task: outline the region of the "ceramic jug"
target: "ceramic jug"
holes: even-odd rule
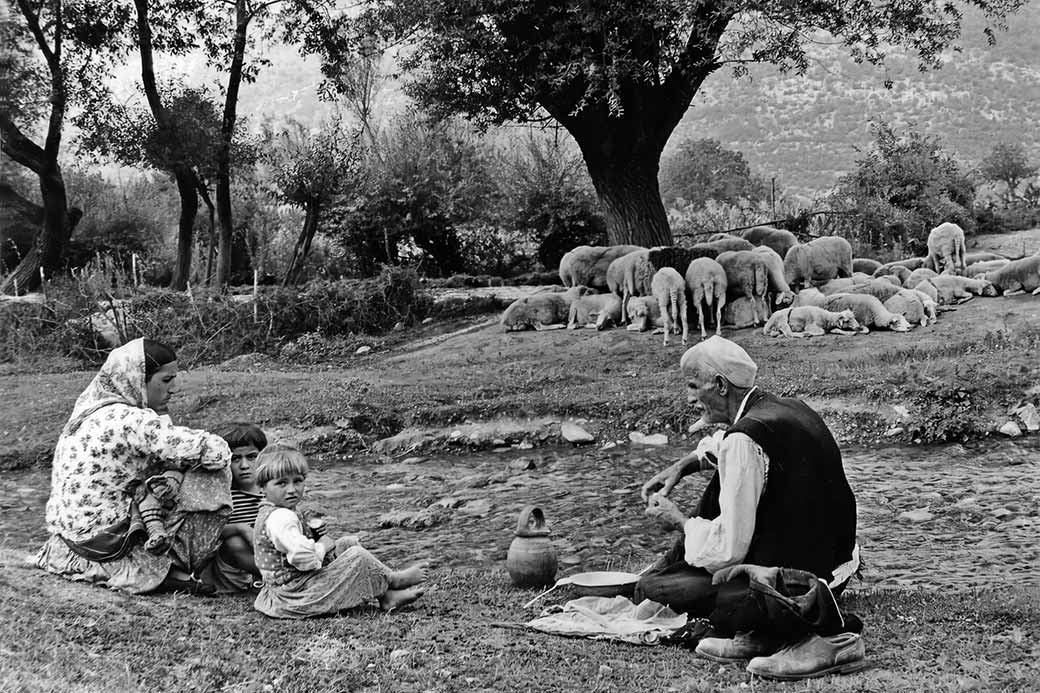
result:
[[[558,566],[557,557],[549,538],[550,531],[541,508],[532,505],[524,508],[520,513],[515,534],[507,555],[506,567],[514,583],[519,586],[530,587],[544,586],[554,583]]]

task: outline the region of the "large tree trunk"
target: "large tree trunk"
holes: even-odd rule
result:
[[[220,229],[218,251],[218,261],[216,283],[222,290],[226,285],[230,276],[232,256],[233,223],[230,185],[231,169],[231,145],[234,135],[237,116],[237,101],[242,78],[248,26],[251,16],[248,12],[245,0],[236,0],[236,23],[233,45],[232,61],[230,66],[221,131],[221,138],[217,152],[216,201],[217,214]]]
[[[592,144],[582,149],[586,164],[606,216],[608,237],[611,244],[632,244],[648,247],[673,244],[673,238],[659,190],[658,175],[660,151],[650,150],[639,150],[620,160],[610,158],[609,151],[587,151],[598,146]]]
[[[192,259],[194,225],[198,209],[197,178],[192,170],[177,166],[174,170],[181,206],[179,221],[178,242],[176,263],[170,284],[170,288],[177,291],[182,291],[186,290],[190,274]]]

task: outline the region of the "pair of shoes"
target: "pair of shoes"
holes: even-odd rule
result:
[[[195,596],[213,596],[216,591],[215,587],[204,583],[200,580],[190,575],[188,579],[183,579],[167,576],[159,586],[158,591],[165,592],[173,592],[186,593]]]
[[[695,649],[696,654],[708,659],[725,663],[734,662],[770,654],[776,651],[777,643],[771,639],[760,636],[753,632],[738,633],[732,638],[705,637],[701,640]]]
[[[797,680],[822,676],[829,674],[842,674],[855,672],[866,668],[864,643],[861,636],[854,633],[842,633],[837,635],[826,637],[812,635],[782,649],[771,656],[754,657],[747,667],[747,671],[760,677],[781,680]]]

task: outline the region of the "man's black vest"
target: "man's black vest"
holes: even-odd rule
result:
[[[807,570],[829,581],[834,568],[851,559],[856,533],[856,511],[855,498],[844,473],[840,451],[832,435],[819,415],[799,400],[774,396],[756,389],[749,398],[744,415],[726,432],[727,436],[737,432],[746,434],[761,447],[769,459],[768,478],[757,508],[755,530],[744,563]],[[704,493],[697,511],[699,517],[712,520],[719,515],[719,478],[717,470]]]

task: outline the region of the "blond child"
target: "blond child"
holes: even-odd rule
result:
[[[276,443],[266,447],[257,458],[256,482],[265,494],[254,526],[255,558],[263,579],[263,585],[254,603],[258,611],[275,618],[296,618],[332,614],[367,603],[371,599],[376,599],[381,609],[389,611],[415,601],[425,592],[421,585],[427,577],[427,563],[422,561],[404,570],[393,571],[359,545],[355,537],[344,537],[338,540],[322,537],[315,541],[308,536],[301,517],[295,510],[303,497],[308,469],[306,458],[296,447],[285,443]]]

